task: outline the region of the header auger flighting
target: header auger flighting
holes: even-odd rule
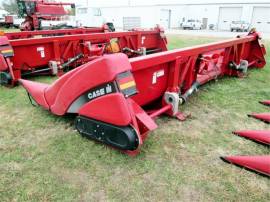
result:
[[[225,76],[236,76],[243,77],[249,68],[263,68],[266,63],[264,56],[265,52],[264,46],[260,44],[258,34],[254,32],[246,36],[230,40],[168,51],[164,51],[143,56],[131,58],[122,53],[108,54],[86,63],[67,73],[50,85],[19,79],[21,83],[35,102],[52,113],[60,116],[68,114],[77,114],[75,125],[79,133],[90,138],[103,143],[131,155],[137,155],[149,132],[157,128],[155,117],[164,114],[182,120],[186,119],[179,108],[198,87],[212,80]]]

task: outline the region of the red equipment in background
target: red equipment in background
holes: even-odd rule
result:
[[[9,27],[13,26],[13,21],[14,23],[13,16],[11,15],[5,15],[4,18],[4,20],[1,20],[0,23],[0,27],[4,27],[9,28]]]
[[[75,4],[73,3],[63,3],[51,2],[44,0],[17,0],[18,7],[19,11],[19,16],[21,17],[25,17],[25,21],[22,23],[21,28],[22,31],[28,31],[41,29],[40,24],[42,19],[43,20],[51,20],[58,21],[60,20],[62,16],[67,16],[69,13],[65,10],[64,6],[70,6],[71,8],[75,8]]]
[[[165,114],[183,120],[184,116],[179,110],[179,104],[183,104],[192,93],[201,85],[222,76],[243,76],[249,67],[263,68],[266,63],[264,58],[265,52],[264,46],[260,44],[258,34],[254,32],[245,37],[186,48],[167,51],[129,59],[123,54],[106,55],[83,65],[69,72],[50,85],[24,80],[19,80],[34,100],[40,105],[54,114],[58,115],[77,114],[75,125],[80,134],[118,149],[130,155],[136,155],[150,131],[154,130],[157,126],[154,120],[158,115]]]
[[[11,27],[13,24],[13,16],[12,15],[8,15],[6,16],[5,17],[5,27]]]
[[[8,34],[5,36],[0,37],[0,83],[6,85],[10,84],[15,85],[19,78],[31,75],[46,74],[60,75],[64,72],[72,68],[79,66],[104,54],[109,54],[122,52],[130,57],[134,57],[168,50],[167,49],[167,41],[165,36],[163,30],[158,27],[151,30],[136,30],[128,32],[117,32],[95,33],[91,33],[91,29],[60,30],[52,31],[25,32]],[[35,38],[36,34],[50,35],[46,37]],[[87,31],[86,34],[82,34],[68,35],[71,34],[81,32],[82,31]],[[65,34],[62,36],[53,36],[53,35]],[[18,33],[20,39],[13,39],[18,37]],[[95,31],[105,31],[99,29]],[[9,36],[13,40],[8,40]]]

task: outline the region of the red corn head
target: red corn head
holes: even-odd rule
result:
[[[264,105],[270,106],[270,100],[264,100],[266,101],[262,101],[258,102]]]
[[[270,177],[270,155],[266,155],[264,156],[233,156],[221,157],[221,159],[229,163],[235,164],[235,165],[246,168],[250,170],[254,171],[267,176]]]
[[[242,137],[244,137],[255,141],[258,142],[268,145],[270,145],[270,130],[245,130],[241,131],[234,131],[233,133]]]
[[[250,114],[247,116],[252,117],[258,119],[267,123],[270,123],[270,113],[254,113]]]

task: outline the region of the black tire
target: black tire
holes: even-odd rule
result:
[[[112,22],[109,22],[105,24],[108,26],[110,32],[115,32],[115,28],[113,23]]]

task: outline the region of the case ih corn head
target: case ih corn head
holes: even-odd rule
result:
[[[212,80],[225,76],[237,76],[241,77],[245,75],[249,67],[263,68],[266,62],[264,58],[265,48],[260,44],[258,34],[254,32],[246,36],[220,42],[169,51],[165,51],[164,44],[159,48],[163,51],[139,57],[129,58],[124,53],[106,54],[88,62],[68,72],[50,85],[21,79],[19,80],[33,100],[39,105],[56,115],[62,116],[68,114],[76,114],[75,126],[79,133],[92,139],[110,146],[131,155],[136,155],[149,133],[157,127],[155,118],[163,114],[182,120],[186,119],[179,109],[179,105],[185,103],[190,95],[200,86]],[[140,47],[142,38],[138,37],[137,43],[133,49]],[[92,38],[81,35],[79,40]],[[75,40],[75,48],[80,44]],[[158,43],[164,41],[157,37]],[[17,42],[10,45],[15,47]],[[54,45],[60,47],[59,42]],[[114,37],[114,33],[109,36]],[[63,37],[59,37],[60,42]],[[132,35],[130,32],[127,36]]]
[[[163,30],[157,27],[157,28],[150,30],[136,30],[128,32],[107,32],[106,28],[81,29],[65,30],[36,31],[30,32],[24,32],[8,34],[0,37],[0,83],[6,85],[15,85],[20,78],[35,75],[45,74],[60,75],[72,68],[79,66],[105,54],[111,54],[120,52],[124,53],[129,57],[135,57],[150,54],[167,50],[167,42]]]

